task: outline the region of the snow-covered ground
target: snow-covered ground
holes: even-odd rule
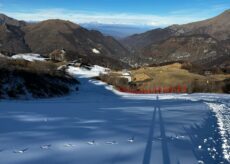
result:
[[[209,103],[205,103],[211,108],[209,109],[213,110],[216,115],[218,123],[218,125],[220,132],[222,138],[221,138],[223,142],[222,143],[222,147],[225,160],[226,158],[230,163],[230,137],[229,139],[230,131],[230,113],[229,106],[228,108],[225,104]]]
[[[28,61],[32,61],[30,62],[35,61],[44,61],[47,59],[43,57],[39,54],[28,53],[26,54],[17,54],[12,56],[11,58],[16,59],[23,59]]]
[[[92,52],[96,54],[100,54],[100,51],[98,49],[94,48],[93,47]]]
[[[68,72],[74,76],[80,77],[81,85],[78,92],[72,94],[66,97],[40,100],[14,101],[4,100],[0,101],[0,163],[51,163],[108,164],[112,163],[121,164],[153,164],[198,164],[196,163],[215,164],[228,163],[229,147],[229,116],[230,96],[218,94],[197,94],[189,95],[185,94],[181,95],[175,94],[161,95],[157,96],[152,94],[144,95],[120,93],[104,83],[86,78],[106,71],[103,68],[95,66],[92,71],[70,67]],[[221,117],[219,114],[221,110]]]
[[[109,70],[110,69],[106,68],[96,65],[94,65],[90,70],[85,68],[79,67],[74,67],[70,66],[67,71],[68,71],[69,74],[75,76],[82,78],[89,78],[99,76],[101,74],[106,74]]]

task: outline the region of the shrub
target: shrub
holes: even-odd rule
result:
[[[230,78],[227,79],[222,82],[224,83],[223,87],[223,91],[226,93],[230,93]]]
[[[78,83],[77,80],[67,75],[61,71],[57,71],[57,65],[51,62],[30,62],[23,60],[11,60],[3,58],[0,58],[1,65],[0,66],[0,99],[7,95],[8,97],[15,98],[19,97],[21,95],[26,95],[27,91],[32,94],[33,97],[49,97],[62,95],[66,94],[70,91],[70,87]],[[8,87],[3,87],[3,85]]]

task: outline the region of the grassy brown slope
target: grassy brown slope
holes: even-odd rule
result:
[[[130,71],[131,72],[132,82],[128,83],[127,81],[121,80],[121,73],[117,72],[116,73],[112,73],[105,78],[104,76],[102,79],[117,87],[124,87],[129,88],[135,90],[152,90],[157,87],[163,88],[168,87],[176,88],[178,85],[182,86],[186,86],[189,93],[200,92],[229,93],[229,84],[230,74],[218,74],[206,76],[194,73],[189,72],[188,70],[182,69],[182,64],[177,63],[164,66],[150,67],[142,68]]]
[[[224,80],[230,78],[230,74],[219,74],[206,76],[197,74],[196,73],[192,73],[187,70],[181,68],[182,65],[178,63],[169,65],[157,67],[142,68],[131,72],[132,76],[134,82],[137,83],[141,84],[140,88],[141,87],[149,86],[150,88],[156,86],[165,87],[181,85],[186,85],[188,89],[189,92],[216,92],[220,93],[226,91],[223,91],[223,87],[225,86]]]

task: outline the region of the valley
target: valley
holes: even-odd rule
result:
[[[151,30],[144,33],[133,35],[118,41],[110,36],[105,36],[98,31],[85,29],[79,25],[69,21],[55,19],[34,23],[29,23],[11,18],[3,14],[0,15],[1,22],[0,27],[0,48],[1,56],[6,59],[14,55],[22,53],[26,54],[31,53],[39,54],[41,57],[49,59],[56,65],[66,65],[74,61],[84,65],[99,65],[111,69],[112,73],[101,78],[102,80],[115,85],[115,87],[124,87],[116,85],[117,81],[109,82],[116,77],[116,71],[120,71],[125,70],[131,72],[132,80],[127,82],[121,79],[127,89],[132,88],[134,91],[139,90],[147,90],[147,87],[153,90],[157,87],[161,89],[165,87],[172,88],[178,86],[185,86],[187,93],[201,92],[224,93],[229,93],[229,77],[230,59],[229,40],[227,36],[229,35],[229,23],[225,23],[230,16],[229,9],[224,12],[213,18],[206,20],[183,25],[174,25],[164,28]],[[217,26],[223,26],[218,29]],[[219,79],[220,75],[223,78]]]

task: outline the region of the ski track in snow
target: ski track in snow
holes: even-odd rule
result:
[[[230,96],[226,94],[205,94],[200,93],[196,94],[160,94],[159,97],[162,101],[162,99],[168,100],[166,99],[178,99],[194,101],[204,101],[209,107],[216,115],[218,122],[218,124],[223,143],[222,146],[224,157],[226,160],[230,162],[230,115],[229,102],[226,103],[228,104],[224,104],[208,103],[211,102],[218,102],[222,100],[229,100]],[[128,99],[147,99],[154,100],[156,94],[142,94],[124,93],[114,89],[112,85],[107,85],[106,83],[95,80],[90,80],[90,82],[96,85],[105,85],[105,88],[115,93],[116,94]],[[80,74],[78,72],[81,74],[86,74],[81,77],[92,77],[92,74],[81,70],[82,71],[70,69],[69,71],[71,75],[76,75]],[[105,69],[104,70],[103,67],[99,68],[93,69],[93,75],[98,75],[101,73],[106,73]]]
[[[123,93],[116,90],[111,86],[103,82],[91,79],[87,79],[108,72],[108,69],[98,66],[93,66],[91,70],[81,68],[71,67],[66,71],[71,75],[80,79],[83,83],[77,96],[73,94],[68,97],[43,100],[23,102],[7,101],[3,102],[4,106],[14,110],[0,114],[0,122],[6,120],[13,121],[27,126],[31,125],[40,125],[38,131],[27,131],[14,133],[8,131],[0,136],[0,142],[4,141],[3,145],[12,139],[12,143],[9,142],[9,148],[5,147],[0,147],[0,157],[5,157],[1,160],[12,163],[9,153],[18,152],[11,158],[15,160],[29,161],[33,164],[33,159],[43,158],[52,162],[56,162],[55,158],[68,160],[71,163],[88,160],[92,164],[96,162],[106,163],[122,163],[122,159],[128,163],[140,163],[145,145],[146,138],[140,138],[142,134],[148,135],[149,116],[151,117],[157,95],[155,94],[137,94]],[[173,105],[164,107],[158,110],[160,116],[153,117],[150,127],[150,132],[144,157],[145,161],[153,161],[158,160],[159,164],[164,163],[161,159],[162,155],[168,156],[168,160],[183,164],[202,163],[203,161],[193,157],[192,152],[186,148],[177,147],[178,142],[185,146],[189,138],[181,130],[181,124],[188,127],[195,123],[200,124],[207,110],[202,107],[202,104],[206,104],[215,113],[218,120],[218,125],[223,143],[222,147],[224,156],[229,161],[229,139],[230,125],[229,102],[230,96],[223,94],[163,94],[158,96],[160,100]],[[73,125],[76,131],[82,128],[82,133],[89,135],[87,139],[70,139],[59,133],[61,128],[65,129],[72,128]],[[54,105],[57,109],[57,113],[54,115],[52,110],[48,109],[48,113],[38,107],[44,107],[43,104],[50,106]],[[16,143],[24,136],[30,139],[28,143]],[[39,140],[27,147],[30,142],[32,137],[39,137]],[[66,130],[66,136],[79,137],[78,134],[73,135],[73,132]],[[32,110],[24,109],[26,105],[36,108]],[[181,108],[173,103],[183,103]],[[100,96],[89,95],[95,92]],[[67,110],[61,114],[63,107]],[[111,127],[107,127],[109,123],[113,123]],[[26,111],[17,110],[17,107]],[[84,158],[88,153],[90,157]],[[90,108],[90,103],[95,106]],[[77,108],[79,103],[82,108]],[[74,161],[76,156],[79,161]],[[18,135],[17,139],[12,135]],[[97,101],[102,102],[99,106]],[[199,151],[203,148],[198,146]],[[61,104],[66,103],[67,107]],[[164,148],[160,147],[161,142]],[[81,88],[86,92],[81,92]],[[72,105],[77,105],[75,109]],[[89,112],[93,113],[91,117]],[[49,138],[55,136],[52,140]],[[175,124],[176,128],[172,128]],[[176,130],[176,134],[172,133]],[[132,134],[136,132],[136,136]],[[190,102],[187,105],[186,101]],[[78,115],[77,110],[81,115]],[[57,133],[52,134],[53,131]],[[107,135],[111,133],[111,136]],[[170,151],[169,155],[167,151]]]
[[[222,146],[223,152],[225,159],[229,161],[230,162],[230,129],[230,117],[229,113],[230,111],[228,107],[226,105],[222,104],[210,103],[206,103],[213,111],[215,113],[218,120],[218,124],[219,128],[223,143]]]

